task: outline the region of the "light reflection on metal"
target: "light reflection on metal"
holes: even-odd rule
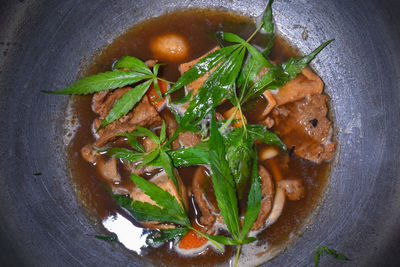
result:
[[[120,214],[118,213],[108,217],[102,221],[103,226],[109,231],[116,234],[120,242],[127,248],[141,255],[141,248],[146,247],[146,238],[148,234],[143,234],[144,229],[136,226],[131,222]]]

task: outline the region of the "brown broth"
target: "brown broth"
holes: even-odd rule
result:
[[[221,11],[199,10],[191,10],[187,11],[178,11],[156,18],[148,20],[135,26],[119,37],[98,55],[91,66],[86,70],[86,75],[108,70],[114,61],[125,55],[135,56],[143,60],[152,59],[149,43],[152,38],[161,34],[173,32],[181,35],[187,38],[190,48],[188,57],[183,62],[197,58],[214,47],[216,43],[213,32],[220,30],[234,32],[243,37],[247,37],[255,30],[254,21],[244,16]],[[115,205],[101,180],[98,176],[95,166],[85,162],[81,156],[80,151],[83,146],[94,141],[91,129],[91,124],[96,116],[91,109],[91,96],[81,96],[73,98],[73,108],[76,118],[80,125],[68,148],[70,159],[70,167],[80,196],[84,204],[93,215],[104,225],[120,214],[127,217],[133,224],[138,225],[132,218]],[[270,247],[276,247],[283,246],[289,242],[291,233],[296,233],[302,229],[306,221],[321,199],[326,184],[329,171],[329,163],[317,165],[293,156],[289,160],[289,170],[284,173],[284,177],[294,177],[302,179],[306,188],[306,197],[299,201],[287,201],[282,214],[277,222],[262,232],[259,236],[262,243],[268,242]],[[208,266],[226,262],[236,253],[234,248],[226,246],[226,252],[223,256],[211,249],[196,257],[184,257],[173,250],[168,249],[168,243],[157,249],[146,248],[140,249],[129,248],[147,257],[153,262],[160,265],[189,266],[195,265]],[[298,54],[279,35],[270,57],[277,62],[281,61]],[[176,80],[179,76],[178,65],[182,62],[166,62],[166,66],[162,67],[162,77],[170,80]],[[185,183],[189,183],[195,168],[183,168],[179,171]],[[287,155],[282,152],[278,157],[278,162],[282,162]],[[124,174],[122,183],[129,183],[128,175]],[[261,44],[263,40],[256,35],[255,42]],[[250,114],[247,114],[250,121],[255,121]],[[140,232],[141,228],[131,228]],[[268,168],[268,164],[264,165]]]

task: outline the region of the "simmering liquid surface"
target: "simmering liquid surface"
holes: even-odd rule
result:
[[[92,215],[100,221],[106,229],[117,234],[118,238],[127,248],[147,257],[156,264],[175,266],[182,266],[226,264],[236,251],[233,247],[225,246],[226,252],[222,255],[211,249],[196,257],[182,256],[169,247],[172,245],[168,243],[159,248],[155,249],[145,247],[145,240],[146,234],[135,220],[131,216],[115,205],[97,172],[96,167],[83,160],[80,151],[83,146],[94,141],[92,130],[92,122],[96,116],[91,109],[91,96],[74,97],[72,106],[74,117],[74,122],[80,124],[68,148],[70,159],[70,167],[81,199]],[[246,17],[239,15],[221,11],[199,10],[188,11],[179,11],[146,21],[130,29],[102,51],[87,70],[87,74],[110,70],[113,62],[125,55],[135,56],[142,60],[152,59],[152,53],[150,49],[150,43],[153,38],[166,33],[176,33],[186,38],[189,46],[188,57],[180,62],[167,62],[161,69],[161,77],[175,82],[179,76],[178,67],[180,63],[189,61],[202,55],[214,47],[216,43],[215,32],[221,30],[235,33],[242,37],[246,38],[255,30],[254,21]],[[283,212],[278,221],[260,233],[257,244],[263,251],[273,248],[285,246],[293,236],[297,236],[303,227],[305,222],[317,205],[323,193],[327,180],[329,169],[329,163],[323,163],[318,165],[292,155],[288,157],[286,152],[280,152],[277,160],[279,164],[289,164],[289,169],[283,173],[284,178],[301,178],[306,189],[306,196],[299,201],[286,201]],[[279,62],[296,55],[296,51],[291,48],[285,41],[278,36],[271,55],[272,60]],[[191,167],[178,170],[185,184],[190,184],[195,168]],[[245,114],[250,122],[257,122],[254,114],[259,114],[258,109],[263,109],[265,103],[261,99],[252,112]],[[129,174],[123,172],[120,167],[123,182],[129,182]],[[257,35],[253,42],[262,45],[262,38]],[[262,256],[264,252],[259,252],[254,257]],[[268,164],[264,162],[265,168],[269,168]]]

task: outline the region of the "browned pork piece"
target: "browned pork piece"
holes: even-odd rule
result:
[[[317,163],[331,159],[335,151],[336,144],[330,141],[331,122],[327,118],[327,109],[326,102],[329,96],[323,95],[310,95],[301,100],[281,106],[275,108],[272,114],[275,121],[275,130],[289,149],[293,148],[295,154],[301,157]]]
[[[201,135],[197,133],[189,132],[182,132],[181,134],[180,132],[178,139],[181,146],[185,148],[192,147],[201,142]]]
[[[118,170],[118,161],[116,158],[112,158],[106,159],[105,155],[100,155],[93,147],[92,145],[88,144],[83,146],[81,150],[81,154],[84,160],[90,163],[95,164],[98,172],[101,178],[111,187],[112,191],[116,194],[129,194],[130,190],[128,188],[120,186],[121,176]],[[130,163],[125,163],[128,165]]]
[[[162,125],[162,120],[154,106],[150,102],[146,94],[135,107],[124,116],[108,125],[98,132],[99,138],[95,141],[94,146],[101,147],[114,138],[117,133],[130,132],[134,130],[136,125],[150,128]],[[92,109],[101,116],[96,119],[94,124],[95,130],[99,127],[117,100],[121,98],[127,92],[133,88],[130,87],[125,87],[112,91],[111,93],[103,92],[96,93],[93,97]]]
[[[181,132],[178,136],[172,143],[172,148],[175,150],[180,148],[183,147],[185,148],[192,147],[201,142],[201,135],[196,133],[190,132]],[[162,118],[164,119],[166,123],[167,137],[170,138],[174,135],[179,126],[174,116],[171,112],[165,111],[164,110],[161,114]]]
[[[202,86],[207,79],[208,79],[211,74],[216,68],[215,66],[213,69],[206,73],[202,76],[195,80],[191,83],[186,86],[188,92],[192,90],[193,90],[192,97],[193,97]],[[197,63],[203,58],[205,57],[211,53],[221,48],[217,46],[200,57],[188,62],[181,64],[179,68],[181,75],[183,74]]]
[[[179,192],[176,188],[173,182],[163,170],[148,181],[153,183],[162,189],[170,193],[174,197],[178,200],[178,202],[184,205],[187,210],[188,206],[188,201],[187,197],[186,188],[177,172],[175,170],[175,175],[178,181]],[[157,205],[153,200],[140,189],[138,187],[134,187],[131,191],[130,196],[134,201],[138,201],[145,202],[149,203],[153,205]],[[153,222],[141,222],[145,227],[150,228],[157,228],[159,229],[172,228],[175,226],[168,224],[163,224],[159,222],[155,221]]]
[[[297,77],[287,83],[282,87],[278,91],[274,96],[276,103],[278,106],[282,105],[302,99],[308,95],[321,94],[323,89],[324,85],[320,77],[317,75],[310,69],[307,67],[302,70],[302,71]]]

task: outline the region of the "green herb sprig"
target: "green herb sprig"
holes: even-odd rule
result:
[[[114,198],[117,204],[129,211],[138,221],[144,221],[148,222],[157,221],[163,223],[172,223],[179,226],[177,229],[153,230],[147,237],[147,244],[151,245],[181,237],[187,233],[187,231],[192,230],[209,240],[221,251],[223,251],[223,249],[219,243],[205,234],[192,227],[186,210],[183,204],[179,202],[176,198],[166,191],[154,184],[135,174],[131,174],[131,180],[147,195],[157,204],[155,205],[146,202],[136,201],[127,196],[121,195],[113,195]]]
[[[320,260],[321,256],[322,256],[325,254],[331,255],[338,259],[346,261],[350,261],[350,259],[343,254],[337,252],[336,250],[322,246],[324,247],[316,248],[315,249],[316,251],[314,255],[314,261],[315,267],[318,267]]]
[[[53,94],[61,94],[82,95],[89,94],[121,88],[125,86],[138,84],[121,97],[113,106],[100,126],[97,130],[98,131],[105,127],[109,124],[125,115],[139,102],[150,87],[151,84],[153,83],[157,93],[160,97],[162,96],[158,81],[158,79],[168,83],[172,83],[157,76],[160,64],[155,64],[151,70],[145,63],[136,57],[129,56],[125,56],[116,62],[113,68],[115,70],[92,75],[81,79],[64,89],[56,91],[44,91],[42,92]]]
[[[251,174],[252,180],[247,203],[247,207],[244,219],[243,226],[241,227],[238,207],[239,205],[236,186],[232,172],[226,157],[226,153],[224,139],[219,130],[214,116],[212,116],[211,121],[210,150],[210,162],[212,173],[211,177],[215,194],[221,214],[232,237],[230,238],[218,239],[218,242],[229,245],[237,245],[238,247],[235,262],[236,267],[239,258],[241,245],[258,240],[253,237],[246,237],[258,215],[261,203],[261,192],[260,181],[258,173],[257,158],[257,154],[256,149],[252,150],[253,165]]]

